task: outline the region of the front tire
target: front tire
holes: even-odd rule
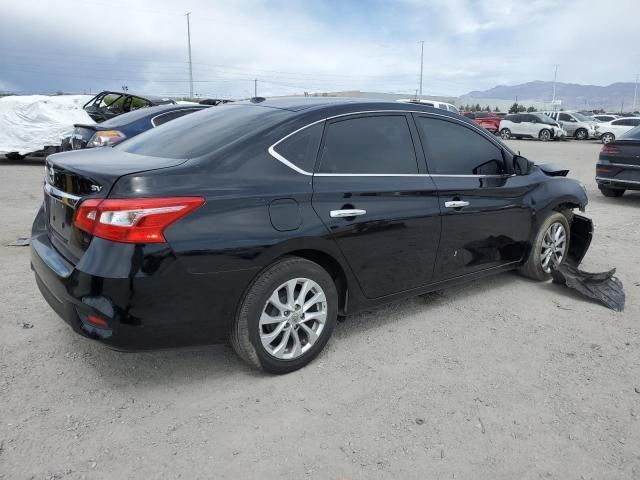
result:
[[[543,141],[544,142],[551,140],[552,136],[550,130],[546,129],[542,129],[539,134],[539,140]]]
[[[575,133],[575,138],[578,140],[584,140],[588,139],[588,133],[586,129],[580,128]]]
[[[327,271],[315,263],[298,257],[287,257],[266,268],[251,284],[238,310],[231,334],[231,346],[241,358],[254,367],[271,373],[284,374],[301,368],[313,360],[323,349],[332,333],[337,317],[338,297],[335,283]]]
[[[556,268],[566,261],[570,239],[570,227],[568,219],[563,213],[557,212],[553,212],[543,221],[537,233],[525,263],[519,268],[519,272],[523,275],[534,280],[541,281],[546,281],[550,279],[552,269]]]
[[[624,189],[620,189],[607,187],[600,185],[598,187],[602,194],[606,197],[620,197],[624,194],[626,190]]]
[[[505,128],[501,130],[500,133],[502,139],[507,140],[511,138],[511,131],[507,128]]]

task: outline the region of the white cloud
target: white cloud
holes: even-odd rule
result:
[[[566,81],[601,84],[632,80],[640,63],[640,52],[635,46],[640,2],[635,0],[608,0],[606,9],[582,0],[480,0],[408,0],[392,3],[363,3],[350,17],[343,12],[354,5],[326,2],[239,0],[233,2],[142,0],[130,4],[120,0],[59,0],[55,2],[24,0],[4,4],[0,44],[15,47],[0,51],[0,81],[20,90],[93,90],[127,84],[130,89],[173,94],[188,93],[185,11],[191,11],[192,39],[196,91],[216,96],[246,96],[253,92],[252,78],[258,78],[259,93],[264,95],[306,91],[354,89],[410,93],[417,87],[419,70],[419,40],[425,39],[424,93],[457,94],[501,84],[551,78],[554,64],[560,64],[559,79]]]

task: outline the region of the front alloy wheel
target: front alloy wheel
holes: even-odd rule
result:
[[[540,258],[540,262],[543,270],[547,273],[551,273],[552,269],[557,268],[562,262],[566,254],[567,244],[567,237],[565,228],[563,224],[559,222],[557,222],[550,225],[543,237]]]
[[[542,129],[539,134],[539,138],[540,140],[545,142],[550,140],[551,138],[551,132],[547,129]]]
[[[582,129],[578,129],[575,134],[575,138],[578,140],[586,140],[588,137],[588,132],[584,129],[580,128]]]
[[[317,283],[307,278],[296,278],[284,283],[275,289],[265,304],[259,323],[261,342],[266,351],[275,358],[289,360],[298,358],[310,349],[323,332],[327,317],[327,305],[325,293]]]

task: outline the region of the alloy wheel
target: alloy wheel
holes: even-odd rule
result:
[[[262,344],[266,351],[273,357],[284,360],[292,360],[298,358],[307,352],[315,343],[322,334],[327,320],[327,303],[325,294],[319,284],[312,280],[305,278],[294,278],[282,284],[274,290],[265,304],[259,320],[259,331]]]
[[[511,137],[511,133],[509,129],[504,129],[499,133],[501,134],[501,138],[507,140]]]
[[[539,135],[539,139],[542,141],[546,141],[550,140],[551,136],[549,130],[544,129],[544,130],[541,131]]]
[[[605,133],[602,137],[602,143],[605,144],[611,143],[614,139],[613,135],[609,133]]]
[[[555,222],[549,226],[543,238],[541,247],[540,260],[542,268],[546,273],[551,273],[552,269],[557,268],[561,263],[565,256],[567,248],[567,237],[565,228],[563,224],[559,222]]]

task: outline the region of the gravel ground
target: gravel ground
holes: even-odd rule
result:
[[[593,177],[599,144],[592,142],[541,143],[534,141],[511,141],[511,145],[529,158],[564,163],[587,185],[591,202],[586,211],[595,221],[596,235],[583,266],[596,272],[616,266],[627,291],[627,311],[617,314],[550,283],[538,284],[508,273],[350,317],[338,326],[324,353],[306,369],[279,378],[256,373],[239,361],[227,346],[137,354],[116,353],[76,335],[53,313],[37,291],[29,265],[29,248],[4,246],[17,237],[26,236],[41,199],[42,165],[1,162],[0,200],[0,266],[0,479],[157,478],[432,479],[640,479],[640,263],[636,249],[640,240],[640,192],[609,200],[598,193]]]

